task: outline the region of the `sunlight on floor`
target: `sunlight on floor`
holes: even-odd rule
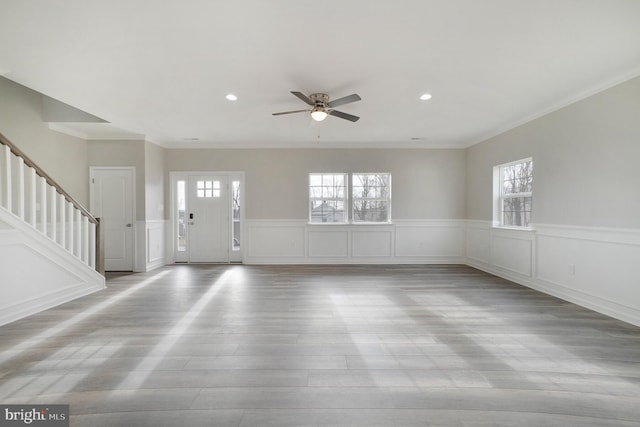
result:
[[[188,329],[192,323],[209,303],[226,285],[234,280],[234,270],[231,268],[225,271],[211,286],[209,289],[165,336],[129,374],[116,388],[119,392],[124,389],[138,389],[144,382],[162,360],[166,354],[176,343]],[[139,371],[144,371],[143,375]]]
[[[89,308],[58,324],[40,333],[25,340],[19,344],[12,347],[0,353],[0,365],[22,354],[23,352],[64,331],[111,306],[168,274],[171,270],[167,270],[158,273],[149,278],[106,300]]]

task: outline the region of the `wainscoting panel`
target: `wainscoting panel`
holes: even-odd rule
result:
[[[420,257],[433,259],[444,258],[454,260],[457,258],[463,259],[465,255],[465,226],[463,221],[427,221],[423,222],[411,221],[402,221],[397,223],[396,228],[396,257]]]
[[[329,226],[320,226],[320,229],[307,231],[309,245],[308,252],[309,257],[347,257],[349,253],[349,233],[345,230],[339,230],[333,229]]]
[[[245,258],[245,263],[280,263],[300,263],[299,257],[305,259],[305,223],[300,221],[246,221],[247,225],[246,229],[248,246],[247,255]]]
[[[526,231],[491,227],[491,222],[469,221],[467,225],[467,264],[524,285],[636,325],[640,326],[640,229],[629,230],[535,224],[532,231]]]
[[[146,222],[146,271],[150,271],[156,268],[163,266],[165,263],[165,243],[166,239],[165,237],[166,221],[162,220],[150,220]]]
[[[491,261],[493,265],[504,270],[527,277],[533,277],[533,252],[534,234],[528,231],[524,232],[519,230],[516,233],[511,230],[497,229],[492,232],[490,245],[491,249]]]
[[[352,231],[352,256],[357,257],[391,257],[393,254],[393,249],[392,245],[393,239],[393,229],[379,230],[369,228],[367,229],[357,228]]]
[[[247,230],[249,246],[243,262],[250,264],[274,263],[315,264],[351,264],[374,263],[403,264],[426,263],[465,263],[465,222],[456,220],[420,221],[398,221],[392,224],[349,224],[331,225],[309,224],[305,221],[292,220],[286,221],[247,220]],[[295,247],[295,251],[287,250]]]
[[[560,296],[596,310],[635,324],[640,325],[640,230],[619,230],[537,225],[537,280],[547,289],[552,289]]]

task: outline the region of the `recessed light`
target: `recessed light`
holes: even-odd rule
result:
[[[232,101],[236,101],[238,99],[236,95],[232,94],[228,94],[224,97],[228,100]]]
[[[420,96],[420,100],[428,100],[432,98],[432,95],[428,93],[426,93]]]

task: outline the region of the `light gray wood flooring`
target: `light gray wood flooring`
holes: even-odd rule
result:
[[[577,306],[464,266],[298,266],[176,265],[142,274],[109,274],[106,290],[0,328],[0,403],[70,404],[72,426],[298,426],[305,425],[554,426],[640,426],[640,329]]]

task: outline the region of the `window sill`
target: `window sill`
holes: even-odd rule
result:
[[[389,226],[395,224],[392,222],[360,222],[338,223],[316,223],[308,222],[307,225],[314,226]]]
[[[496,224],[492,225],[492,229],[503,230],[517,231],[528,232],[535,232],[535,229],[531,227],[507,226],[503,225]]]

